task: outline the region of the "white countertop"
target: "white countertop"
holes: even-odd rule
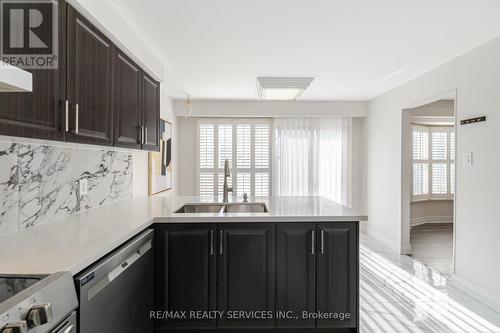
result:
[[[265,202],[269,213],[221,214],[179,214],[173,213],[186,203],[214,202],[214,198],[153,196],[155,197],[134,197],[81,213],[73,215],[11,234],[0,236],[0,274],[49,274],[59,271],[70,271],[73,275],[79,272],[149,226],[155,223],[213,223],[228,222],[232,223],[245,222],[300,222],[304,221],[315,222],[325,221],[334,222],[367,220],[366,215],[355,211],[322,197],[287,197],[249,198],[249,202]]]

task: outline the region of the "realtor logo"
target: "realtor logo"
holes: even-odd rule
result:
[[[15,66],[26,69],[55,69],[58,65],[57,59],[58,49],[58,5],[56,1],[50,0],[0,0],[1,34],[0,52],[1,60],[6,63]]]

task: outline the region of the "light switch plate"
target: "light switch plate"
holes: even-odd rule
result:
[[[85,178],[79,180],[79,188],[80,196],[83,196],[88,194],[88,180]]]
[[[469,167],[473,165],[473,157],[472,152],[465,152],[462,157],[463,161],[463,165],[467,167]]]

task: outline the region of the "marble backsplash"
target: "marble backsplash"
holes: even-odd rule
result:
[[[128,152],[66,147],[56,147],[40,144],[31,144],[0,142],[0,234],[5,234],[72,214],[81,211],[97,207],[101,205],[132,196],[132,154]],[[85,195],[79,195],[79,183],[80,179],[87,179],[89,192]]]

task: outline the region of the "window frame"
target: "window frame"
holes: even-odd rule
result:
[[[232,146],[231,177],[231,181],[233,188],[233,192],[229,194],[235,198],[238,193],[238,189],[237,178],[239,173],[250,173],[250,191],[249,196],[255,196],[255,175],[259,173],[268,173],[268,196],[272,196],[272,140],[273,118],[198,118],[196,124],[196,194],[200,197],[200,174],[203,172],[213,172],[214,182],[214,197],[220,197],[224,194],[219,192],[219,174],[223,173],[223,168],[219,167],[218,163],[219,153],[219,144],[218,125],[232,125]],[[214,168],[200,168],[200,124],[214,124]],[[269,125],[268,138],[268,168],[255,168],[255,125],[261,124]],[[237,125],[251,125],[250,136],[250,158],[251,164],[250,168],[237,168],[237,161],[238,154],[237,149]]]
[[[456,135],[454,126],[431,126],[412,124],[411,127],[411,139],[411,179],[410,183],[411,195],[411,202],[434,200],[454,200],[455,187],[451,192],[451,182],[452,178],[451,171],[451,165],[456,163]],[[415,160],[413,157],[413,133],[414,129],[423,130],[428,133],[428,160]],[[414,164],[427,164],[428,182],[428,194],[415,195],[413,186],[414,184]],[[433,193],[433,173],[432,168],[434,164],[446,164],[446,193],[438,194]],[[433,159],[432,145],[433,143],[432,134],[436,132],[446,132],[446,159]],[[452,145],[451,138],[451,132],[454,136],[454,159],[452,159],[450,154]],[[455,167],[455,175],[456,173],[456,164]]]

